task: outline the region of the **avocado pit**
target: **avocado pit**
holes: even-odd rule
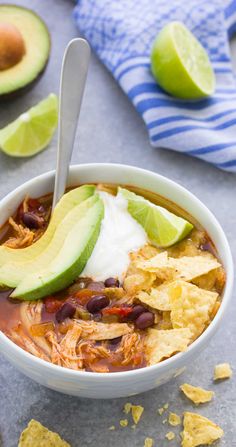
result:
[[[22,59],[25,53],[25,44],[22,35],[15,25],[8,23],[2,22],[0,25],[0,71],[6,70],[14,66],[19,63]]]

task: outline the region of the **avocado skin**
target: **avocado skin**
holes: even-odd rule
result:
[[[19,89],[12,91],[11,92],[2,94],[0,92],[0,103],[4,104],[14,100],[22,96],[32,89],[39,81],[43,75],[45,71],[49,61],[49,54],[46,63],[41,72],[37,74],[36,78],[29,83],[27,84],[23,87]]]
[[[0,6],[0,10],[1,12],[1,7],[9,7],[19,9],[23,11],[25,10],[29,12],[40,20],[44,26],[45,31],[47,34],[49,45],[49,47],[47,57],[41,71],[37,73],[36,74],[35,78],[24,86],[15,90],[9,91],[9,93],[1,93],[0,91],[0,103],[8,102],[9,101],[13,100],[26,93],[34,87],[41,78],[45,71],[47,67],[49,60],[51,49],[51,37],[47,26],[44,20],[36,13],[31,8],[27,8],[19,5],[13,4],[9,4],[1,3]]]
[[[93,210],[96,214],[96,218],[91,226],[89,230],[91,234],[89,239],[76,259],[71,264],[66,270],[60,273],[46,283],[42,284],[35,288],[20,294],[17,290],[18,288],[11,294],[11,298],[16,298],[20,300],[28,300],[30,301],[39,299],[57,292],[62,290],[69,286],[80,274],[83,270],[88,260],[92,253],[97,240],[100,233],[101,223],[104,216],[104,206],[101,198],[97,198],[99,199],[87,213],[88,214]],[[85,216],[81,221],[87,217]]]

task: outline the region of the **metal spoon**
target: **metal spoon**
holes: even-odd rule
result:
[[[56,170],[53,199],[53,209],[66,189],[69,167],[71,159],[78,120],[84,91],[90,57],[90,48],[87,41],[81,38],[77,38],[70,41],[65,51],[62,64],[60,84],[59,105],[59,121]]]

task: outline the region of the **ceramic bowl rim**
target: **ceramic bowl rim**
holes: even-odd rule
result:
[[[161,182],[170,186],[178,190],[181,194],[186,195],[194,201],[211,220],[213,222],[218,234],[224,245],[228,266],[226,284],[220,308],[217,314],[203,333],[189,346],[185,352],[178,353],[168,359],[155,365],[147,366],[143,368],[126,371],[107,373],[102,373],[82,371],[78,371],[56,365],[39,358],[29,353],[9,339],[4,333],[0,331],[0,337],[1,345],[9,346],[22,360],[33,364],[41,369],[49,370],[64,378],[75,377],[97,381],[112,381],[118,379],[124,380],[133,377],[138,377],[147,375],[151,373],[162,373],[166,369],[170,369],[178,364],[178,359],[187,364],[187,359],[195,353],[197,353],[206,340],[211,338],[211,337],[219,326],[227,308],[232,294],[233,285],[234,271],[232,256],[228,241],[220,224],[210,210],[193,194],[176,182],[166,177],[149,170],[123,164],[105,163],[88,163],[86,164],[78,164],[70,166],[70,174],[77,170],[98,169],[105,169],[110,168],[120,170],[120,169],[132,172],[137,174],[142,173],[154,177]],[[0,207],[4,206],[13,199],[16,194],[29,186],[34,182],[42,182],[48,180],[55,175],[55,170],[51,170],[37,176],[25,182],[6,195],[0,202]]]

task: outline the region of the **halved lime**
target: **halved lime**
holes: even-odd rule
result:
[[[207,53],[201,44],[187,28],[182,22],[171,22],[162,29],[155,39],[151,54],[151,67],[153,75],[162,88],[176,97],[188,99],[199,99],[213,94],[215,89],[215,77],[213,69]]]
[[[123,188],[119,188],[119,190],[128,202],[128,211],[136,221],[140,223],[145,230],[151,242],[160,247],[168,247],[176,243],[186,237],[193,228],[192,224],[186,220],[170,212],[165,208],[158,206],[143,198],[143,197]]]
[[[38,103],[38,104],[19,116],[16,120],[11,123],[4,128],[0,130],[0,147],[8,155],[16,157],[26,157],[34,155],[44,149],[49,143],[57,126],[58,116],[58,102],[56,94],[50,94],[47,98]]]

